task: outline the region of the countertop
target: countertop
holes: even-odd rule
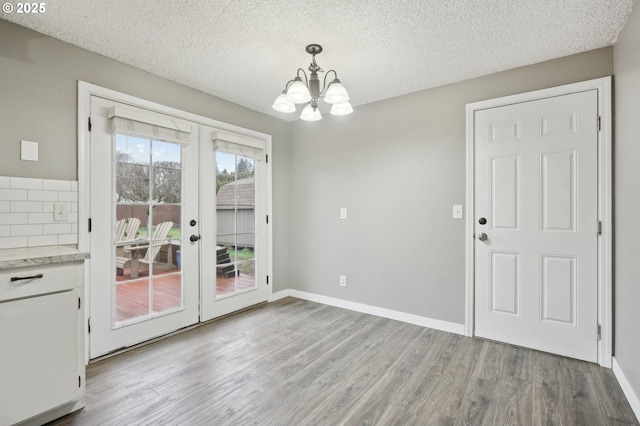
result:
[[[0,249],[0,269],[5,269],[70,262],[81,261],[89,258],[91,253],[64,246],[40,246],[38,247],[6,249]]]

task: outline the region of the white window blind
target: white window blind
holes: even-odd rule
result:
[[[115,131],[122,134],[145,137],[156,140],[160,140],[185,144],[190,142],[192,130],[192,123],[174,117],[158,114],[135,108],[119,105],[110,108],[108,116],[112,120]]]
[[[265,160],[265,141],[251,137],[227,132],[215,131],[212,134],[212,140],[214,144],[214,150],[218,150],[237,155],[251,157],[259,161]]]

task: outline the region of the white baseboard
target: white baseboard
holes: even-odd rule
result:
[[[617,360],[614,355],[612,359],[612,368],[613,372],[617,379],[624,393],[632,408],[637,419],[640,419],[640,399],[633,389]]]
[[[284,290],[274,293],[271,294],[268,301],[271,302],[273,302],[284,298],[289,296],[289,290],[287,289],[288,290]]]
[[[464,335],[464,325],[425,317],[407,313],[344,300],[302,291],[290,289],[288,293],[289,296],[350,310],[365,313],[399,321],[439,330],[456,334]]]

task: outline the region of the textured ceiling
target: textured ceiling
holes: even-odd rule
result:
[[[307,44],[318,43],[325,48],[316,60],[324,70],[335,69],[356,106],[466,79],[611,45],[615,42],[636,0],[325,0],[319,1],[275,0],[53,0],[47,2],[45,14],[33,15],[0,13],[0,17],[89,50],[252,109],[287,120],[295,120],[300,115],[279,113],[271,109],[272,102],[299,67],[307,68],[311,58],[304,49]]]

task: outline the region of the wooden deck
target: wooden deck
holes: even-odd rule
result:
[[[142,276],[139,280],[131,281],[129,269],[125,269],[122,275],[117,275],[116,298],[116,320],[120,322],[148,315],[149,311],[149,278]],[[181,307],[181,293],[180,282],[181,276],[177,270],[163,272],[163,275],[153,275],[153,314]],[[216,294],[219,299],[244,290],[254,287],[254,277],[246,274],[240,274],[237,279],[216,277]]]

